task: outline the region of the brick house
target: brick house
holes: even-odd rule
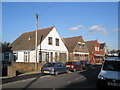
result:
[[[69,54],[68,57],[69,55],[68,59],[69,61],[74,60],[80,61],[81,60],[88,60],[88,56],[89,54],[87,48],[83,39],[82,36],[76,36],[76,37],[62,38],[63,41],[68,50]]]
[[[89,59],[92,64],[101,63],[103,62],[103,58],[104,56],[101,50],[100,49],[100,45],[97,40],[94,40],[90,41],[85,41],[87,47],[89,52]]]
[[[37,31],[38,35],[37,33],[37,41],[38,39],[37,46],[37,61],[36,60],[35,43],[35,31],[27,32],[21,34],[11,45],[14,55],[16,56],[15,61],[17,62],[43,62],[41,61],[46,62],[54,62],[58,61],[65,62],[68,60],[68,51],[59,35],[54,26],[51,27],[38,30]],[[41,40],[42,35],[43,37]]]

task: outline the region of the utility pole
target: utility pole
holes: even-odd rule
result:
[[[37,70],[37,55],[38,57],[37,53],[38,49],[37,51],[37,36],[38,24],[38,14],[36,12],[36,25],[35,38],[35,45],[36,57],[35,70]]]
[[[41,44],[43,36],[42,34],[40,41],[40,55],[39,53],[40,57],[40,61],[42,61],[42,55],[41,48]]]

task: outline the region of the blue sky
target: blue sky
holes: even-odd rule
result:
[[[39,26],[38,24],[39,29],[48,27],[55,26],[60,36],[65,38],[66,37],[83,36],[83,38],[85,41],[92,40],[97,40],[101,43],[106,43],[109,49],[118,49],[118,3],[116,2],[55,2],[15,2],[17,3],[11,2],[3,2],[2,5],[2,30],[3,28],[2,35],[2,42],[6,41],[11,43],[21,35],[22,33],[35,30],[35,17],[36,11],[39,15]]]

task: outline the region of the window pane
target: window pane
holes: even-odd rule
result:
[[[52,37],[48,37],[48,44],[51,45],[52,45]]]
[[[47,63],[42,66],[44,67],[54,67],[55,63]]]
[[[59,46],[59,39],[56,39],[56,46]]]

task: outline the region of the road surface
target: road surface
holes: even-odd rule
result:
[[[31,88],[54,88],[54,89],[58,88],[62,90],[62,89],[67,88],[94,88],[95,90],[96,86],[96,79],[98,74],[100,70],[100,67],[95,67],[95,69],[87,70],[72,72],[61,74],[57,76],[49,75],[43,75],[39,74],[35,75],[35,77],[19,80],[17,82],[17,80],[13,82],[5,83],[4,83],[2,88],[4,89],[2,90],[6,89],[15,88],[20,88],[22,90],[29,90]]]

